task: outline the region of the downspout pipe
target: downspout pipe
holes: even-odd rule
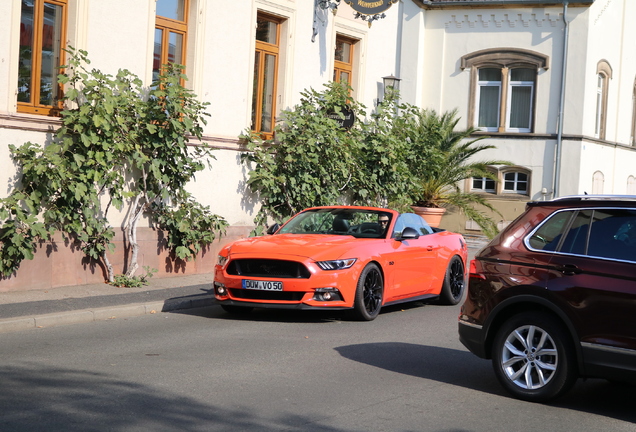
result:
[[[568,52],[569,28],[569,23],[566,16],[568,5],[568,0],[564,0],[563,5],[563,20],[564,24],[563,43],[562,73],[561,78],[560,101],[559,106],[558,123],[557,140],[555,152],[555,171],[552,197],[555,198],[559,196],[559,189],[561,173],[562,144],[563,128],[564,119],[563,118],[565,94],[565,90]]]

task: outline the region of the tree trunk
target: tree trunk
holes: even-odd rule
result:
[[[107,256],[107,251],[102,252],[102,257],[107,273],[107,278],[109,283],[113,283],[114,281],[114,274],[113,267],[109,260]]]
[[[133,277],[139,266],[137,260],[138,259],[139,245],[137,242],[137,225],[140,218],[143,213],[144,206],[138,205],[142,195],[137,195],[133,207],[133,215],[126,227],[126,234],[131,250],[130,264],[126,273],[126,277]]]

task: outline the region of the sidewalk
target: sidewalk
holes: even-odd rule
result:
[[[82,323],[194,308],[210,306],[216,304],[212,289],[213,275],[212,273],[164,278],[152,278],[147,286],[136,288],[119,288],[104,283],[54,288],[46,290],[9,292],[0,292],[0,333],[70,324]],[[488,242],[483,236],[465,236],[469,251],[469,259]]]
[[[207,306],[215,303],[212,291],[212,273],[156,279],[150,279],[149,285],[138,288],[119,288],[104,283],[87,285],[54,288],[46,290],[13,292],[0,293],[0,333],[66,324],[81,323],[112,319]]]

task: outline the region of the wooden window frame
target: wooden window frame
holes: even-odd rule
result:
[[[349,78],[348,81],[349,86],[353,87],[353,74],[355,53],[357,40],[356,39],[339,34],[337,34],[334,49],[334,81],[340,82],[340,73],[348,73]],[[335,59],[335,49],[337,46],[339,41],[349,44],[350,48],[349,58],[349,62],[345,62]]]
[[[59,116],[59,113],[63,107],[63,87],[59,82],[57,85],[57,103],[53,105],[44,105],[39,103],[40,97],[40,92],[39,83],[41,79],[41,66],[43,37],[44,4],[48,3],[62,8],[61,26],[60,33],[60,44],[59,67],[65,63],[65,53],[67,28],[68,0],[34,0],[33,35],[31,61],[31,96],[32,102],[21,102],[17,101],[17,112],[31,114],[53,116]]]
[[[277,23],[276,40],[275,45],[264,41],[255,40],[255,47],[254,58],[256,63],[256,53],[259,53],[259,63],[254,65],[254,70],[257,71],[255,79],[256,83],[254,88],[253,103],[252,109],[254,113],[253,123],[251,126],[253,131],[262,135],[264,139],[272,139],[275,127],[277,107],[276,100],[278,92],[278,78],[281,48],[280,45],[282,26],[284,19],[259,11],[257,15],[257,20],[261,19],[272,22]],[[274,96],[272,102],[272,117],[271,121],[272,127],[272,131],[262,131],[262,118],[263,94],[265,83],[265,60],[267,55],[275,56],[275,62],[273,75],[274,77],[272,93]]]
[[[184,12],[183,21],[164,17],[156,14],[155,30],[159,29],[162,30],[162,38],[159,71],[166,64],[168,64],[169,50],[169,41],[170,33],[176,33],[182,35],[182,45],[181,49],[182,57],[182,61],[176,63],[185,67],[186,65],[187,42],[188,30],[188,19],[190,8],[190,0],[184,0]],[[153,63],[154,61],[154,53],[153,55]]]

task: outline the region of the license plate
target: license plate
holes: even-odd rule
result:
[[[283,291],[283,286],[282,282],[276,281],[266,281],[248,280],[242,279],[242,288],[245,289],[259,290],[274,291]]]

